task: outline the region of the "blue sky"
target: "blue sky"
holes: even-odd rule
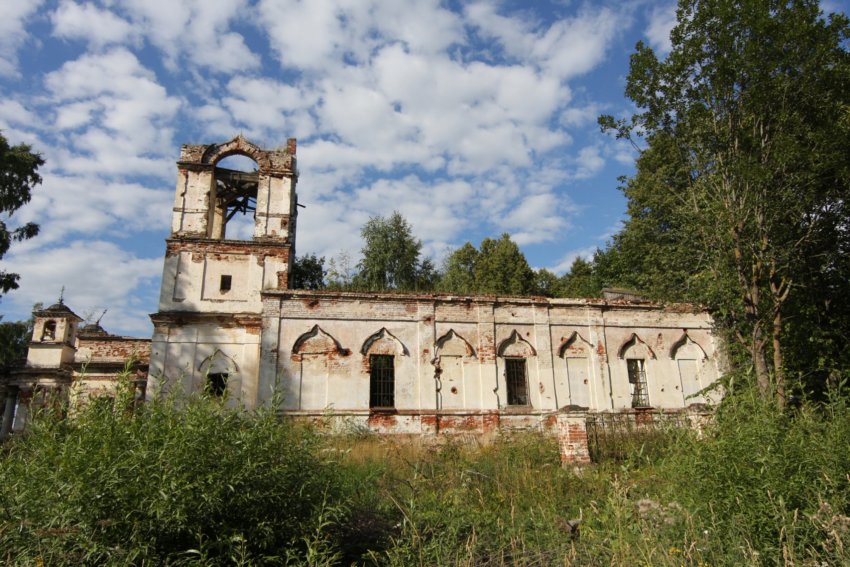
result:
[[[272,148],[298,137],[300,211],[297,240],[298,254],[316,253],[329,258],[346,251],[356,259],[361,245],[359,229],[369,217],[399,211],[411,222],[425,252],[439,263],[449,249],[508,231],[533,265],[562,273],[577,255],[589,255],[617,230],[626,209],[616,178],[633,170],[632,148],[600,133],[595,120],[600,113],[625,114],[631,111],[623,93],[629,55],[640,38],[664,53],[675,11],[672,2],[440,2],[425,0],[112,0],[74,1],[2,0],[0,4],[0,130],[13,143],[28,142],[48,160],[32,202],[13,216],[10,223],[39,222],[43,233],[13,247],[2,262],[5,269],[21,273],[21,288],[2,298],[0,310],[6,321],[26,318],[34,301],[54,302],[64,284],[66,302],[82,316],[96,316],[109,307],[102,324],[111,332],[144,336],[151,331],[148,314],[156,311],[165,239],[169,228],[179,144],[224,142],[240,132],[259,145]]]

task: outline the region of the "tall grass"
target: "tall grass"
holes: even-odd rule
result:
[[[6,445],[0,464],[0,556],[9,564],[65,565],[70,564],[245,564],[298,562],[324,545],[322,533],[328,523],[343,512],[337,505],[339,484],[333,465],[321,458],[319,439],[311,432],[286,425],[269,412],[246,415],[225,409],[217,400],[201,397],[178,401],[171,399],[150,403],[134,411],[126,397],[119,395],[114,403],[92,403],[73,420],[58,420],[49,415],[37,415],[28,434]]]
[[[72,421],[38,415],[29,433],[7,444],[0,462],[0,559],[10,564],[203,565],[526,565],[850,565],[850,409],[841,397],[785,414],[751,396],[739,395],[724,402],[715,420],[701,435],[665,429],[635,441],[630,456],[613,452],[608,460],[579,469],[561,467],[555,440],[533,433],[503,436],[486,445],[469,438],[443,438],[439,444],[366,435],[323,436],[263,411],[252,414],[224,409],[216,400],[201,398],[153,402],[135,410],[127,399],[89,405]]]

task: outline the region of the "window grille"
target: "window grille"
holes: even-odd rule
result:
[[[206,388],[208,393],[213,397],[219,398],[224,397],[226,390],[228,375],[227,373],[210,373],[207,377],[207,383]]]
[[[528,396],[528,391],[526,375],[526,367],[524,358],[506,358],[505,361],[508,405],[529,405]]]
[[[633,408],[650,407],[648,396],[645,367],[643,359],[627,359],[628,377],[632,395],[632,401],[631,405]]]
[[[370,355],[370,408],[394,408],[394,356],[390,355]]]

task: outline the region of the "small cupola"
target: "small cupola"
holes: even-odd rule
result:
[[[33,314],[34,320],[32,342],[44,344],[63,344],[74,347],[77,325],[84,320],[64,304],[64,300],[61,295],[58,302],[44,309],[36,310]]]

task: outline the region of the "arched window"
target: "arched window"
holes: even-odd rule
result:
[[[223,158],[215,164],[214,189],[211,193],[214,198],[214,207],[211,207],[210,230],[210,238],[237,240],[252,240],[254,232],[254,217],[259,184],[258,164],[247,155],[235,154]]]
[[[395,407],[395,360],[397,356],[406,356],[409,352],[402,342],[385,328],[368,337],[361,348],[361,353],[368,358],[368,366],[370,374],[370,409],[390,409]]]
[[[49,320],[44,323],[41,339],[43,342],[56,340],[56,322],[53,320]]]
[[[636,408],[650,407],[650,403],[647,378],[646,365],[647,360],[656,358],[655,353],[637,334],[633,333],[630,338],[621,347],[619,351],[620,358],[624,359],[626,364],[626,370],[631,397],[631,407]]]
[[[504,374],[507,393],[507,405],[526,406],[530,405],[526,359],[537,355],[532,345],[520,336],[515,329],[508,338],[499,345],[498,353],[504,362]]]

